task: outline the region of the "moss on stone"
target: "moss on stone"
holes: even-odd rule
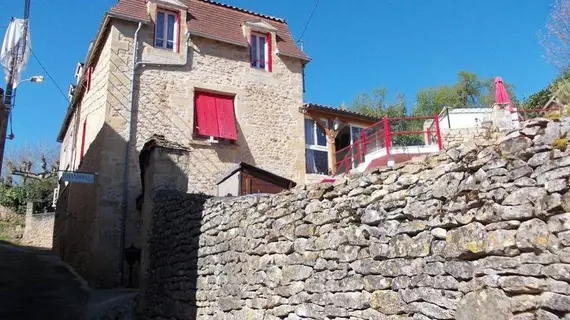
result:
[[[568,146],[568,139],[566,138],[557,138],[559,139],[555,139],[553,143],[553,147],[562,151],[566,151],[566,150]]]
[[[552,111],[554,112],[548,112],[545,116],[547,119],[555,121],[559,121],[561,117],[560,112],[556,111]]]

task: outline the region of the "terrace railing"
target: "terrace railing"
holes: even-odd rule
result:
[[[439,115],[432,116],[408,117],[399,117],[393,118],[385,117],[380,121],[362,130],[359,137],[349,146],[336,151],[336,175],[344,175],[366,162],[366,156],[371,155],[376,153],[380,156],[385,155],[390,155],[394,148],[416,146],[436,145],[440,151],[443,147],[443,143],[439,123]],[[425,120],[433,120],[435,126],[435,130],[430,126],[424,127]]]

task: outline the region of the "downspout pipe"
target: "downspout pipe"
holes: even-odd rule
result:
[[[136,70],[139,64],[137,63],[138,51],[139,33],[142,27],[142,22],[139,22],[136,30],[134,36],[132,50],[132,68],[130,88],[131,98],[128,112],[127,131],[127,139],[126,144],[124,166],[122,210],[121,215],[121,232],[119,252],[120,261],[119,266],[120,283],[124,286],[124,252],[126,236],[126,220],[128,209],[128,196],[129,174],[130,149],[132,142],[132,126],[133,110],[135,94],[135,80]]]

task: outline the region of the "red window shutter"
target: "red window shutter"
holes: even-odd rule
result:
[[[196,93],[195,105],[196,119],[196,123],[197,131],[199,135],[207,136],[211,136],[218,137],[219,133],[218,120],[218,115],[216,109],[216,98],[214,95],[206,93]]]
[[[216,99],[216,104],[218,117],[219,135],[218,137],[233,140],[237,140],[237,133],[235,119],[233,100],[233,97],[219,96]]]
[[[250,35],[250,64],[251,66],[255,66],[257,61],[256,62],[257,57],[255,56],[254,55],[254,47],[253,43],[254,43],[253,37],[254,39],[254,35],[252,32]]]
[[[181,31],[180,19],[181,21],[181,15],[179,10],[176,15],[175,30],[177,34],[177,45],[176,52],[178,53],[180,52],[181,40],[182,39],[180,29]]]
[[[81,141],[80,160],[81,162],[84,156],[85,148],[85,147],[86,127],[87,123],[85,118],[83,125],[82,136]]]
[[[267,58],[267,70],[268,72],[272,72],[272,40],[271,33],[268,33],[267,36]]]
[[[157,47],[156,46],[156,32],[157,26],[156,21],[157,23],[157,17],[156,19],[158,11],[157,9],[155,12],[155,14],[153,24],[154,24],[153,31],[153,46]]]

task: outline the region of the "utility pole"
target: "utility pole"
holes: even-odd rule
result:
[[[24,20],[23,37],[17,48],[11,52],[13,56],[4,97],[4,104],[2,108],[0,108],[0,175],[2,170],[6,139],[9,117],[11,112],[14,88],[14,78],[16,71],[16,67],[20,59],[24,59],[27,45],[27,39],[29,23],[30,0],[25,0],[24,13]]]

